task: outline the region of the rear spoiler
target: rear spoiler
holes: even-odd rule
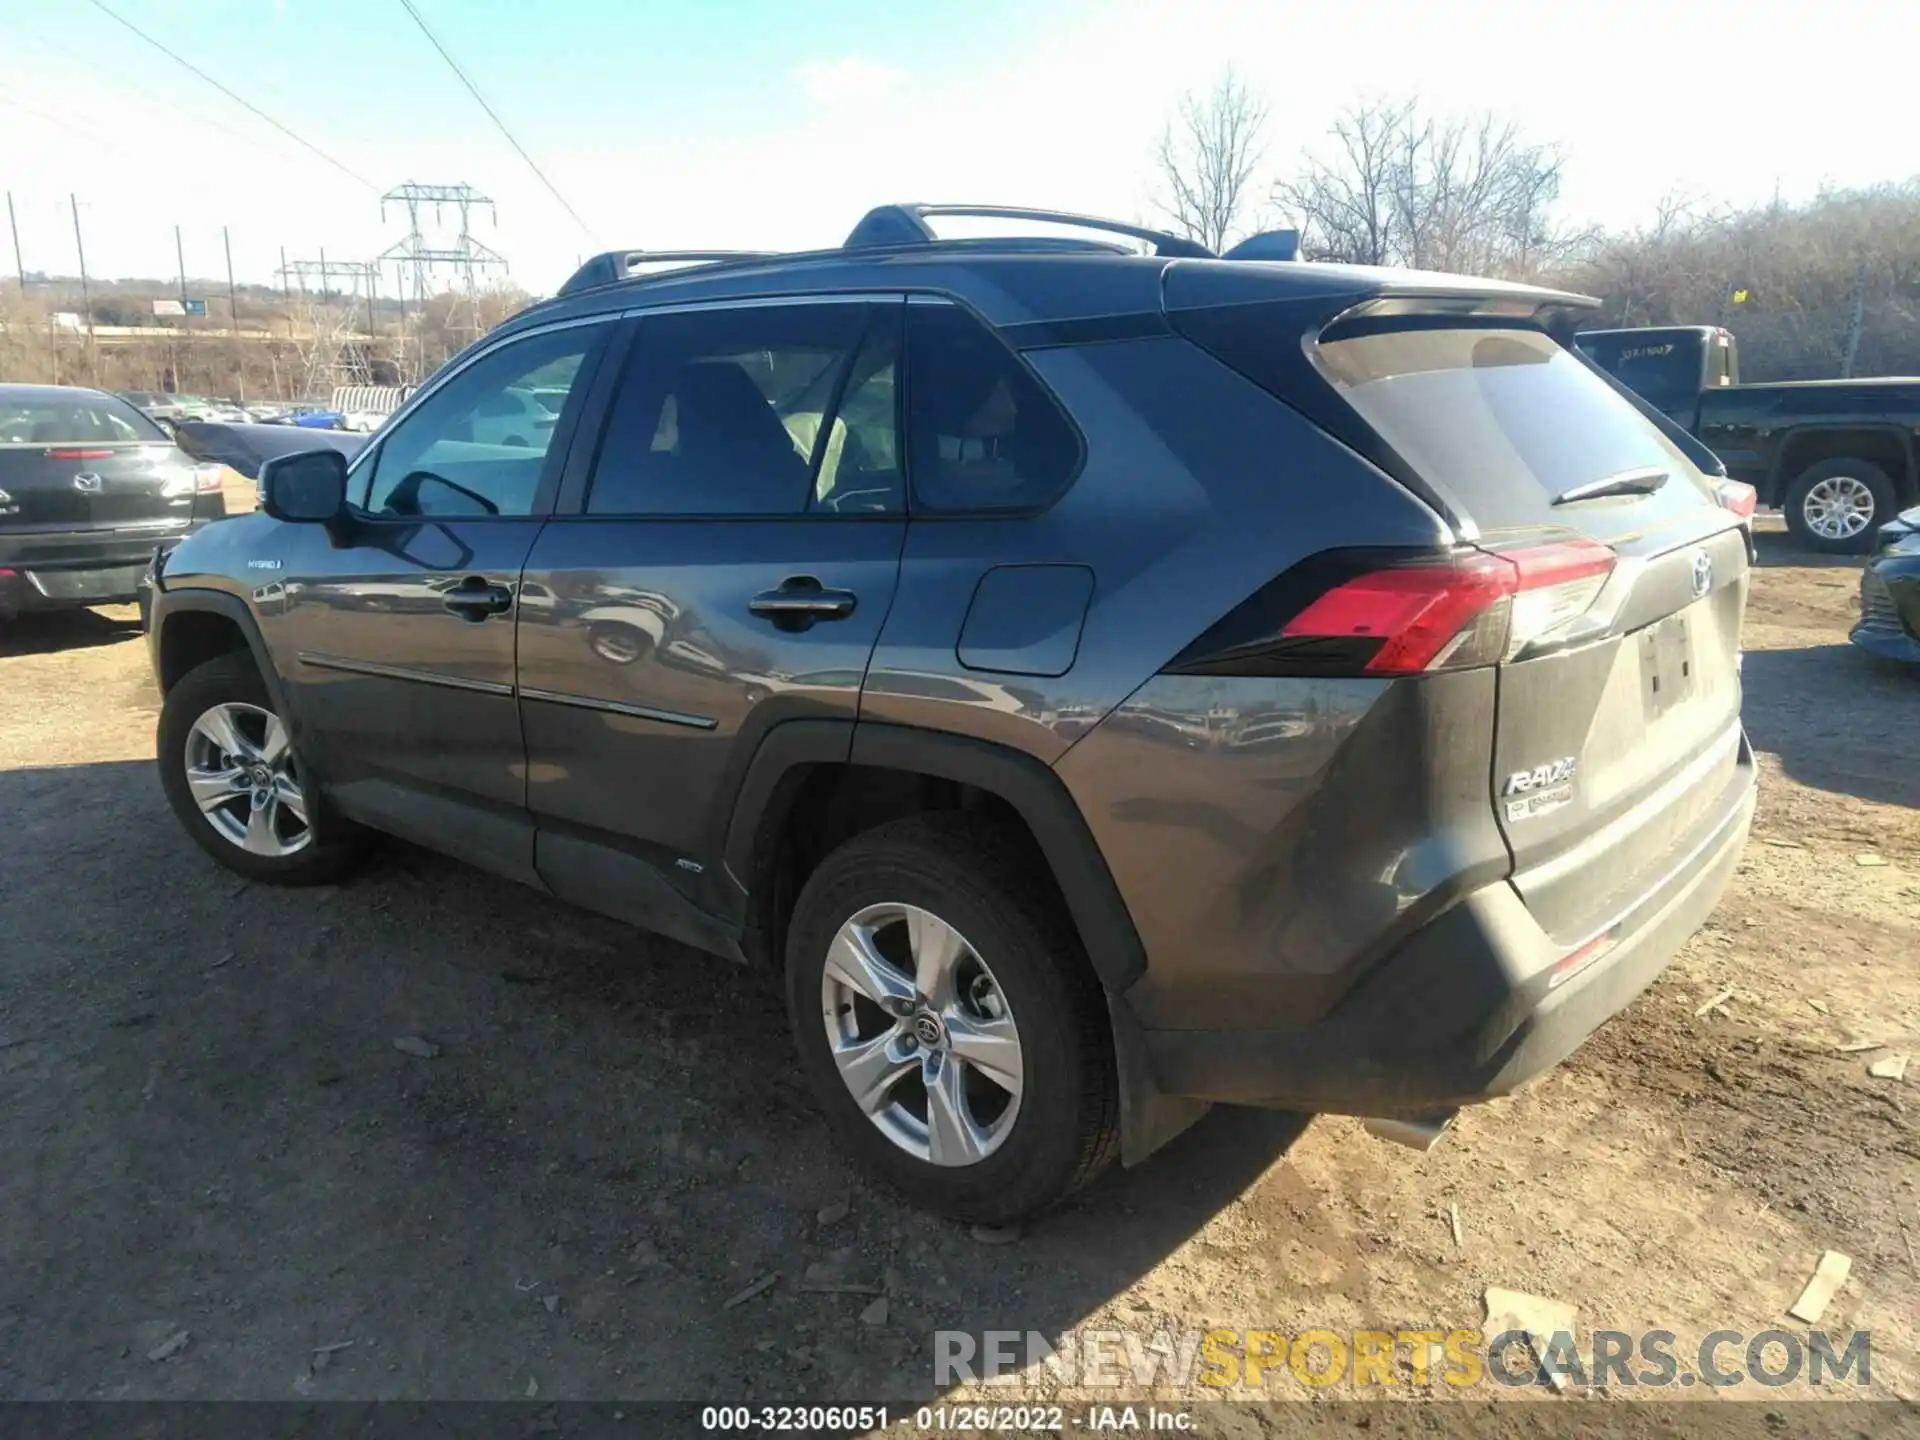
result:
[[[260,467],[268,458],[332,448],[352,459],[371,438],[365,434],[265,424],[230,424],[210,422],[185,422],[175,426],[174,441],[181,450],[199,462],[223,464],[249,478],[257,479]]]

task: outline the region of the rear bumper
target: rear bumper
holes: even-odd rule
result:
[[[1612,947],[1556,985],[1554,969],[1565,953],[1540,927],[1505,880],[1482,887],[1442,914],[1384,961],[1323,1019],[1297,1030],[1151,1030],[1144,1032],[1149,1063],[1160,1089],[1172,1095],[1296,1110],[1376,1116],[1424,1116],[1508,1093],[1569,1056],[1589,1035],[1647,987],[1715,907],[1743,852],[1755,804],[1754,764],[1743,740],[1738,781],[1699,838],[1659,884],[1611,927]]]
[[[170,549],[209,522],[198,519],[183,528],[53,532],[39,531],[0,535],[0,615],[25,613],[136,601],[139,586],[156,549]]]

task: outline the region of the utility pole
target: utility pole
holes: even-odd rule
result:
[[[70,206],[73,218],[83,297],[83,309],[85,314],[87,337],[87,362],[88,378],[90,382],[95,379],[94,328],[90,300],[90,293],[76,195],[70,192]]]
[[[227,227],[223,226],[223,244],[229,292],[229,325],[233,346],[233,353],[239,391],[237,398],[243,406],[246,401],[246,385],[244,369],[244,346],[241,339],[237,306],[237,297],[231,257],[230,234]]]
[[[283,303],[287,318],[289,339],[292,339],[294,333],[290,291],[288,285],[288,271],[284,246],[280,246],[280,275],[282,282]]]
[[[182,310],[180,329],[190,330],[190,318],[185,314],[187,295],[187,289],[184,270],[184,254],[180,225],[175,224],[177,269]],[[172,355],[172,365],[177,389],[181,372],[179,362],[179,353],[177,336],[171,347]]]
[[[9,189],[6,196],[10,227],[15,255],[17,272],[22,295],[25,295],[27,286],[12,194]]]
[[[1850,319],[1846,334],[1840,373],[1842,379],[1852,378],[1862,329],[1867,275],[1867,266],[1863,260],[1858,269]]]

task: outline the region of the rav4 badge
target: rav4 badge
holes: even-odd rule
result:
[[[1571,801],[1578,757],[1568,756],[1530,769],[1514,772],[1507,777],[1501,793],[1506,800],[1505,815],[1511,822],[1535,817]]]

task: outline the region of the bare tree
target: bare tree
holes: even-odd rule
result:
[[[1584,238],[1560,228],[1552,214],[1560,189],[1562,160],[1556,147],[1528,142],[1516,126],[1487,116],[1432,117],[1415,99],[1361,101],[1334,119],[1330,155],[1308,157],[1298,175],[1275,186],[1272,199],[1300,225],[1304,252],[1319,259],[1477,273],[1531,275],[1571,253]]]
[[[1228,68],[1204,95],[1189,91],[1180,100],[1175,117],[1165,125],[1153,151],[1159,191],[1156,204],[1181,233],[1220,253],[1240,230],[1241,214],[1249,198],[1253,172],[1261,157],[1267,106]]]
[[[1336,118],[1331,128],[1336,151],[1330,160],[1309,157],[1297,177],[1276,184],[1272,199],[1301,226],[1303,250],[1314,258],[1354,264],[1381,265],[1394,263],[1400,248],[1395,182],[1402,137],[1414,121],[1412,102],[1366,101],[1353,106]]]

